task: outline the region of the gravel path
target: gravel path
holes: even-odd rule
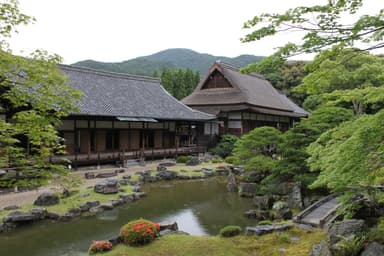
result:
[[[54,191],[52,186],[44,186],[34,190],[19,192],[12,192],[0,195],[0,209],[1,209],[7,206],[15,205],[19,206],[27,204],[32,204],[39,195],[44,192]],[[80,186],[80,190],[88,187],[93,186],[102,179],[90,179],[88,180],[84,179],[84,173],[89,172],[100,173],[104,173],[111,172],[117,169],[116,167],[112,168],[104,168],[99,170],[91,169],[84,169],[73,172],[83,179],[84,183]],[[129,174],[133,174],[138,171],[148,170],[151,169],[155,169],[159,162],[155,162],[147,164],[144,166],[131,166],[124,169],[127,170],[123,173],[121,173],[116,177],[121,177],[122,175]]]

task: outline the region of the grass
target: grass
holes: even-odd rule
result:
[[[199,165],[195,166],[187,166],[186,164],[178,163],[177,164],[173,166],[167,167],[167,170],[176,172],[177,173],[181,175],[192,177],[197,176],[201,176],[203,173],[202,169],[205,168],[211,169],[214,171],[218,166],[222,165],[226,165],[228,164],[216,163],[203,163]],[[139,175],[134,173],[131,177],[131,181],[138,181],[139,179]],[[151,176],[156,176],[157,172],[159,171],[153,170],[151,170]]]
[[[56,205],[48,206],[38,206],[30,204],[24,205],[19,209],[15,211],[21,211],[25,212],[30,210],[34,208],[38,208],[42,207],[47,209],[50,212],[56,213],[62,215],[70,209],[78,207],[88,201],[98,200],[101,204],[105,203],[109,203],[110,200],[114,199],[118,199],[120,194],[133,193],[131,188],[132,187],[128,185],[124,186],[120,185],[119,189],[124,189],[126,192],[119,192],[116,194],[102,194],[94,192],[92,188],[83,189],[78,191],[74,191],[70,197],[60,199],[60,203]],[[15,210],[14,210],[0,212],[0,220],[4,217]],[[89,196],[84,197],[83,194],[89,194]]]
[[[112,251],[99,255],[114,256],[145,256],[156,255],[161,256],[165,255],[180,256],[208,255],[223,256],[229,255],[244,256],[256,255],[259,256],[279,256],[283,255],[292,256],[308,256],[313,244],[318,243],[326,237],[325,233],[321,231],[310,232],[295,228],[291,230],[283,233],[274,233],[262,236],[248,236],[242,235],[230,238],[224,238],[216,236],[210,237],[205,237],[182,235],[177,234],[161,237],[148,245],[139,247],[131,247],[124,245],[115,246]],[[299,238],[299,241],[291,241],[291,237]]]

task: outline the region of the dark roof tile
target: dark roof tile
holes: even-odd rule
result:
[[[84,68],[62,65],[60,65],[61,70],[67,75],[69,85],[84,92],[79,107],[79,113],[75,113],[81,115],[102,116],[141,117],[168,120],[208,120],[216,118],[214,116],[194,110],[185,105],[170,95],[162,86],[159,79],[100,71]]]

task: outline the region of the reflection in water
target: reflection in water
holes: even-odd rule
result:
[[[179,230],[186,231],[190,234],[192,235],[201,236],[208,235],[204,228],[205,227],[202,227],[199,221],[191,209],[190,208],[179,211],[178,213],[169,215],[165,217],[159,219],[159,222],[167,223],[171,223],[176,222],[178,223]]]
[[[243,217],[244,212],[252,208],[252,203],[250,199],[241,198],[235,193],[226,192],[224,179],[214,178],[205,180],[195,180],[182,182],[178,181],[163,183],[155,183],[144,186],[144,190],[148,193],[148,197],[133,203],[100,214],[95,217],[84,217],[76,221],[65,223],[53,223],[47,222],[33,224],[10,233],[0,235],[0,255],[13,256],[55,256],[59,255],[74,256],[84,255],[92,241],[112,238],[117,236],[120,227],[130,221],[141,217],[152,221],[172,223],[176,221],[180,229],[193,235],[217,235],[220,229],[227,225],[237,225],[241,226],[252,225],[253,221]]]

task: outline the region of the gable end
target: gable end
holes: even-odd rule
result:
[[[231,84],[224,76],[219,70],[215,69],[208,77],[201,88],[201,90],[209,89],[222,88],[233,88],[233,86]]]

